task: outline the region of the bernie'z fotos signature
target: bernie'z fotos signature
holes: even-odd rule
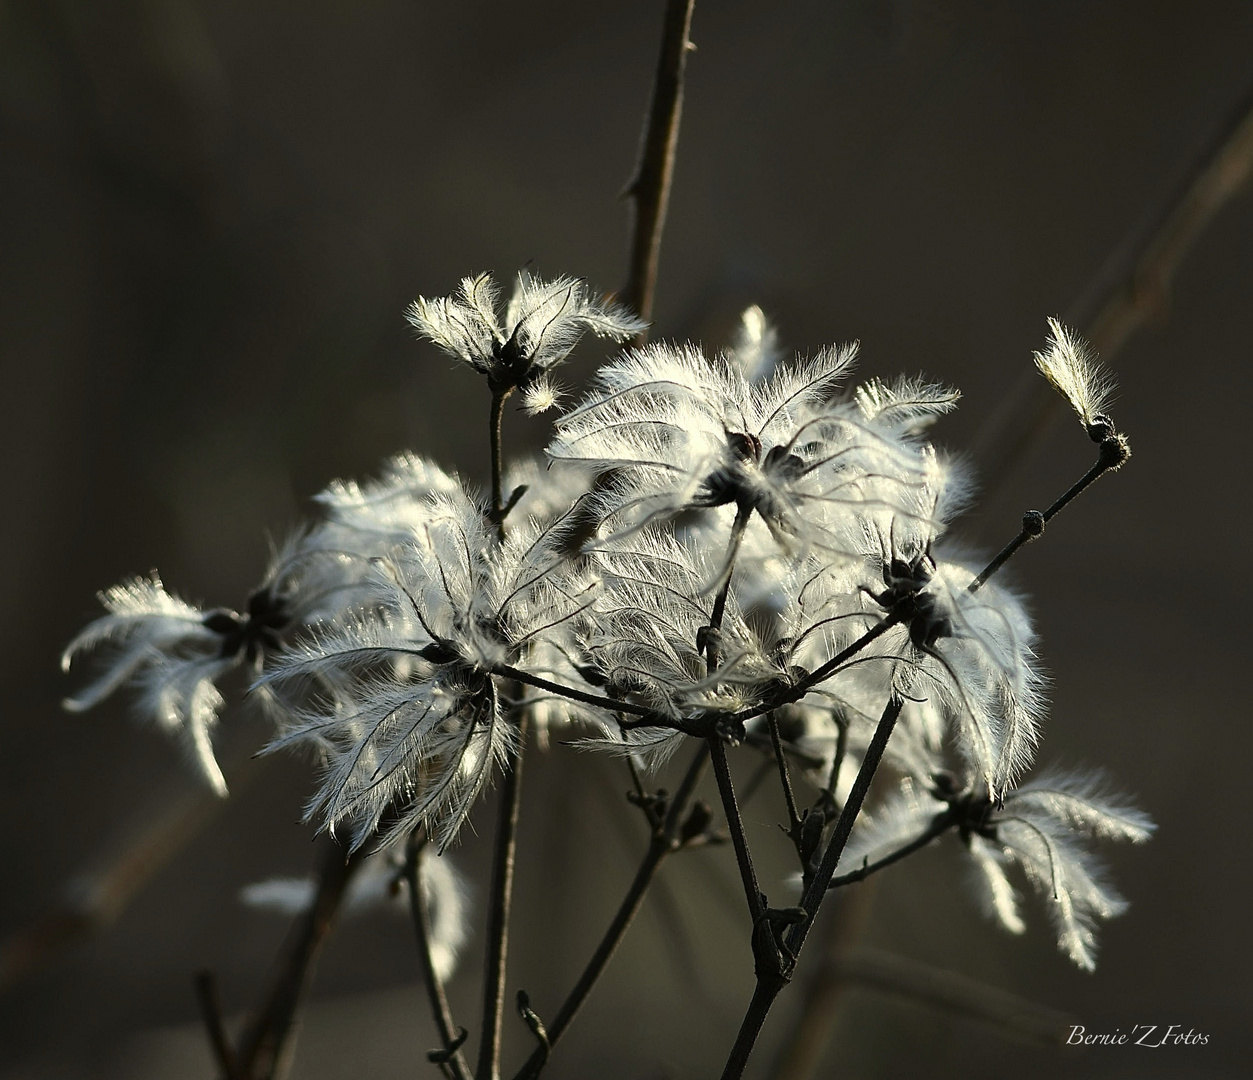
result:
[[[1189,1028],[1185,1033],[1181,1025],[1173,1024],[1166,1026],[1151,1024],[1136,1024],[1125,1034],[1117,1027],[1113,1033],[1090,1033],[1081,1025],[1073,1025],[1066,1040],[1066,1045],[1096,1046],[1101,1045],[1123,1045],[1156,1048],[1171,1046],[1191,1046],[1206,1045],[1209,1040],[1208,1034]]]

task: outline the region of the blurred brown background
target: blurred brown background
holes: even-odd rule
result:
[[[410,337],[400,313],[413,296],[446,294],[463,273],[534,266],[617,288],[625,265],[625,208],[614,199],[630,173],[654,64],[662,3],[618,0],[500,3],[9,0],[0,3],[0,339],[5,506],[0,731],[0,938],[30,924],[194,787],[171,745],[127,721],[122,701],[81,717],[62,714],[58,650],[95,611],[94,591],[151,566],[188,598],[238,605],[279,537],[330,478],[369,473],[382,457],[408,446],[482,477],[483,387]],[[1245,3],[701,2],[656,313],[657,333],[722,343],[744,304],[760,302],[797,350],[859,337],[866,374],[924,370],[965,390],[964,408],[938,431],[947,446],[965,448],[1027,368],[1050,314],[1069,312],[1119,243],[1162,200],[1253,78],[1253,7]],[[1042,906],[1029,904],[1029,935],[1013,939],[982,920],[964,893],[954,850],[944,844],[881,876],[863,940],[1063,1010],[1094,1032],[1152,1022],[1208,1032],[1207,1047],[1056,1052],[888,994],[848,990],[823,1076],[1239,1077],[1251,1056],[1249,770],[1253,749],[1246,690],[1250,595],[1247,413],[1253,400],[1253,198],[1238,196],[1186,259],[1167,316],[1120,354],[1117,417],[1133,439],[1135,459],[1069,511],[1012,568],[1034,601],[1055,691],[1041,761],[1104,764],[1162,825],[1149,847],[1109,852],[1131,912],[1106,927],[1097,974],[1078,973],[1055,950]],[[249,755],[265,736],[254,717],[231,713],[222,736],[234,797],[108,928],[0,995],[0,1078],[211,1076],[189,974],[213,966],[232,1016],[255,1000],[284,924],[235,903],[242,884],[309,864],[308,830],[294,824],[310,780],[302,762],[279,760],[250,782]],[[716,1072],[751,990],[751,963],[732,854],[720,848],[678,858],[549,1071],[559,1077],[697,1078]],[[540,1012],[553,1012],[624,887],[645,840],[617,772],[559,746],[529,766],[510,987],[526,986]],[[345,924],[326,957],[297,1055],[295,1077],[420,1076],[433,1042],[407,923],[385,916]],[[1088,465],[1090,447],[1070,421],[1057,423],[963,534],[991,548]],[[751,838],[774,873],[786,869],[777,806],[762,800],[750,813]],[[486,804],[454,858],[481,882],[491,818]],[[477,1025],[476,951],[452,989],[458,1019]],[[752,1074],[761,1076],[799,998],[789,994],[768,1026]],[[510,417],[508,438],[539,446],[544,425]],[[529,1050],[529,1034],[508,1016],[508,1063]],[[586,347],[571,379],[588,373],[598,351]]]

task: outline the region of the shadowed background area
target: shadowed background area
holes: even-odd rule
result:
[[[310,866],[310,830],[295,823],[312,780],[302,760],[251,761],[266,729],[246,708],[228,712],[220,737],[232,798],[192,831],[198,790],[172,744],[127,720],[124,699],[78,717],[60,712],[59,650],[96,611],[94,591],[155,565],[172,590],[206,604],[240,605],[280,538],[332,477],[369,475],[386,455],[410,447],[482,481],[486,475],[486,393],[478,381],[408,333],[401,311],[417,295],[443,295],[474,271],[574,273],[607,290],[624,280],[627,212],[615,198],[630,175],[656,53],[662,3],[210,2],[206,0],[0,0],[0,441],[6,461],[0,750],[0,930],[8,972],[33,967],[0,995],[0,1078],[212,1076],[191,988],[191,973],[212,966],[231,1018],[257,999],[285,923],[237,904],[241,885]],[[1243,3],[708,2],[697,5],[678,163],[658,287],[655,335],[725,344],[744,305],[759,302],[797,351],[858,337],[864,375],[923,371],[964,390],[963,407],[935,432],[953,450],[971,447],[1045,341],[1045,316],[1070,312],[1122,241],[1159,206],[1253,80],[1253,8]],[[1253,198],[1233,199],[1187,256],[1162,316],[1119,353],[1117,417],[1136,453],[1126,470],[1102,481],[1011,565],[1011,579],[1034,598],[1045,662],[1056,679],[1040,762],[1104,765],[1161,825],[1148,847],[1107,852],[1131,911],[1104,928],[1098,973],[1085,976],[1057,953],[1042,906],[1028,902],[1029,934],[1014,939],[983,920],[965,893],[952,838],[849,892],[861,943],[1039,1001],[1097,1032],[1153,1023],[1208,1033],[1205,1047],[1058,1049],[854,980],[845,984],[822,1075],[966,1077],[1231,1077],[1250,1059],[1248,772],[1253,742],[1242,676],[1249,649],[1247,404],[1253,400]],[[546,1076],[707,1077],[727,1049],[753,984],[743,901],[729,847],[676,857]],[[647,841],[620,767],[558,746],[528,762],[509,985],[551,1015],[602,930]],[[410,1077],[434,1042],[407,921],[384,914],[345,923],[325,957],[297,1049],[294,1077]],[[1070,418],[1053,423],[958,531],[968,543],[992,550],[1087,467],[1091,448]],[[151,850],[189,836],[105,929],[32,964],[68,927],[45,917],[147,831]],[[776,891],[788,867],[779,804],[762,797],[747,812],[751,840]],[[451,857],[471,876],[482,916],[491,798]],[[772,1014],[749,1074],[763,1077],[802,995],[794,987]],[[450,989],[459,1021],[477,1028],[476,948]],[[542,446],[546,424],[509,414],[508,445]],[[529,1033],[507,1016],[506,1066],[530,1051]],[[604,353],[588,343],[564,377],[577,383]],[[1003,465],[997,450],[975,460],[984,472]]]

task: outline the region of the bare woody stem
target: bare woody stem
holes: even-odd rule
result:
[[[311,984],[317,962],[333,928],[348,885],[364,858],[362,848],[348,854],[330,835],[320,839],[321,853],[314,904],[293,925],[277,979],[264,1003],[254,1016],[240,1038],[236,1052],[239,1075],[247,1080],[278,1080],[285,1075],[290,1062],[291,1038],[297,1012]]]
[[[489,416],[489,444],[490,448],[492,496],[491,519],[497,530],[498,538],[503,541],[505,534],[504,518],[505,510],[503,491],[503,468],[502,429],[504,405],[512,389],[501,391],[493,391]]]
[[[443,1053],[447,1056],[444,1066],[455,1080],[470,1080],[471,1074],[460,1048],[454,1049],[460,1033],[454,1022],[443,983],[435,968],[432,952],[432,934],[428,909],[420,880],[420,866],[427,840],[421,827],[410,836],[407,862],[405,869],[411,912],[418,944],[419,958],[433,1017],[440,1035]]]
[[[627,892],[591,958],[547,1029],[550,1050],[554,1047],[574,1019],[615,953],[639,909],[659,868],[666,858],[683,846],[678,834],[680,821],[707,763],[706,746],[702,745],[694,756],[678,788],[670,801],[665,820],[654,831],[644,857]],[[538,1075],[548,1056],[540,1046],[534,1052],[513,1080],[528,1080]]]
[[[917,837],[874,862],[867,862],[857,869],[832,878],[828,888],[834,889],[850,884],[862,881],[878,871],[884,869],[926,846],[956,824],[958,818],[950,811],[941,811],[924,831]]]
[[[214,1056],[226,1080],[243,1080],[240,1075],[236,1058],[226,1033],[222,1017],[215,978],[212,972],[207,970],[198,973],[195,979],[195,989]]]
[[[835,869],[872,782],[903,705],[903,699],[893,697],[887,704],[873,735],[852,788],[825,849],[819,868],[807,887],[801,901],[806,917],[795,925],[785,940],[786,951],[794,961],[799,956],[834,874]],[[722,1074],[722,1080],[739,1080],[774,1001],[790,979],[791,971],[763,971],[759,969],[756,987]]]
[[[748,845],[727,759],[725,743],[719,734],[715,733],[708,737],[710,755],[724,812],[726,816],[753,927],[758,927],[765,914],[765,905]]]
[[[484,984],[483,1021],[475,1080],[500,1080],[500,1054],[514,866],[521,799],[523,764],[530,717],[524,711],[518,723],[518,746],[512,767],[505,777],[501,790],[494,859]]]
[[[634,220],[628,277],[618,299],[647,320],[651,317],[661,243],[677,147],[687,54],[693,47],[688,39],[695,0],[667,0],[664,18],[661,47],[636,171],[626,190],[634,205]],[[637,337],[637,343],[643,343],[646,332]]]
[[[1119,468],[1125,461],[1129,453],[1125,439],[1120,436],[1115,436],[1101,442],[1099,458],[1084,475],[1043,512],[1029,512],[1024,516],[1022,529],[992,560],[968,586],[970,592],[976,592],[1009,561],[1022,546],[1041,535],[1045,525],[1065,507],[1105,473]]]

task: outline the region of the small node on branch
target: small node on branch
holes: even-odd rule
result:
[[[455,1038],[445,1048],[438,1050],[427,1051],[427,1059],[430,1063],[440,1065],[449,1063],[468,1039],[470,1033],[466,1028],[462,1027]]]
[[[1130,457],[1131,453],[1128,441],[1124,435],[1116,433],[1111,436],[1102,440],[1100,444],[1100,455],[1099,460],[1104,469],[1108,471],[1114,471],[1121,467]]]
[[[1046,524],[1046,520],[1042,512],[1037,510],[1028,510],[1023,517],[1022,529],[1024,535],[1029,539],[1034,539],[1042,535]]]

